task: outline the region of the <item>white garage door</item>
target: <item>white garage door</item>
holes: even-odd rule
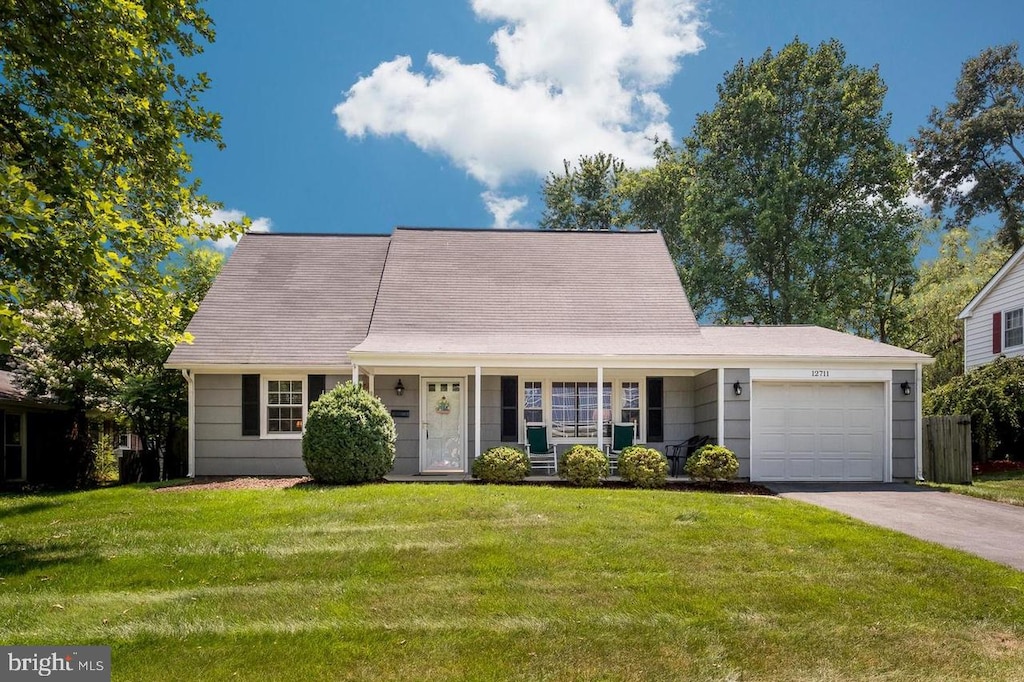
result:
[[[756,382],[752,392],[751,479],[765,481],[807,481],[822,480],[845,481],[881,481],[884,477],[884,446],[885,428],[884,383],[774,383]]]

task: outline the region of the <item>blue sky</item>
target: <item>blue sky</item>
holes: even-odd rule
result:
[[[535,225],[543,206],[538,192],[545,172],[561,168],[561,158],[610,150],[640,165],[650,157],[646,141],[652,132],[678,139],[689,133],[697,113],[713,109],[721,76],[738,62],[799,38],[813,44],[835,37],[845,45],[850,63],[865,67],[877,64],[889,89],[885,107],[892,115],[892,138],[905,143],[925,121],[931,108],[949,102],[962,62],[989,46],[1021,39],[1024,3],[1008,0],[867,0],[839,2],[824,0],[636,0],[630,3],[598,0],[413,0],[276,2],[251,0],[206,4],[217,26],[217,41],[188,66],[208,72],[213,82],[203,104],[223,114],[224,151],[208,145],[193,148],[194,168],[209,198],[275,232],[387,233],[396,225],[474,227]]]

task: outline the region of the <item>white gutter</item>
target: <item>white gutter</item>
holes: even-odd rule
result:
[[[187,441],[188,461],[187,478],[195,478],[195,383],[194,376],[190,369],[181,369],[181,373],[187,383],[187,397],[188,411],[187,426],[188,432]]]

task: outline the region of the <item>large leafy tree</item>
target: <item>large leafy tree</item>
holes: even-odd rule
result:
[[[214,238],[238,226],[208,224],[200,219],[211,210],[191,176],[187,141],[220,143],[219,116],[198,105],[198,97],[209,85],[205,74],[185,75],[174,61],[194,55],[215,37],[211,20],[195,0],[106,0],[102,2],[60,2],[52,0],[2,0],[0,8],[0,353],[9,345],[22,321],[21,310],[54,301],[72,305],[89,321],[85,342],[165,336],[175,325],[180,313],[161,265],[183,238]]]
[[[613,155],[600,152],[592,156],[581,155],[575,166],[565,159],[563,174],[551,173],[544,181],[542,192],[546,207],[539,224],[542,229],[583,230],[609,230],[622,227],[626,220],[627,204],[619,189],[620,179],[626,171],[625,163]]]
[[[927,390],[943,384],[963,373],[963,324],[957,317],[961,311],[1005,262],[1010,254],[1008,249],[991,239],[975,243],[967,229],[952,228],[942,236],[937,256],[921,265],[918,278],[911,292],[899,305],[905,311],[906,325],[899,331],[896,341],[904,347],[931,355],[936,362],[924,368],[924,385]]]
[[[700,115],[687,145],[694,162],[693,182],[687,194],[677,243],[684,282],[698,313],[729,322],[751,315],[758,323],[814,323],[836,328],[860,330],[885,338],[892,323],[894,292],[906,291],[913,279],[914,233],[919,216],[902,203],[909,189],[910,167],[904,150],[889,138],[889,116],[882,111],[886,88],[876,68],[866,69],[847,64],[844,48],[834,40],[814,49],[797,39],[775,54],[770,50],[751,62],[739,62],[718,88],[719,100],[713,111]],[[863,310],[873,308],[866,328]]]
[[[921,128],[912,145],[917,166],[916,189],[929,202],[936,214],[947,207],[955,208],[954,224],[965,227],[977,216],[995,213],[1002,221],[998,234],[999,242],[1015,250],[1021,247],[1024,222],[1024,67],[1019,60],[1017,44],[1011,44],[987,49],[964,63],[954,94],[954,100],[943,109],[933,109],[926,126]]]

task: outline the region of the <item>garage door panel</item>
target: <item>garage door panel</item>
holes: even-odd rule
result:
[[[881,382],[861,383],[784,383],[756,382],[752,395],[751,477],[757,480],[882,480],[884,472],[885,397],[884,386]]]

